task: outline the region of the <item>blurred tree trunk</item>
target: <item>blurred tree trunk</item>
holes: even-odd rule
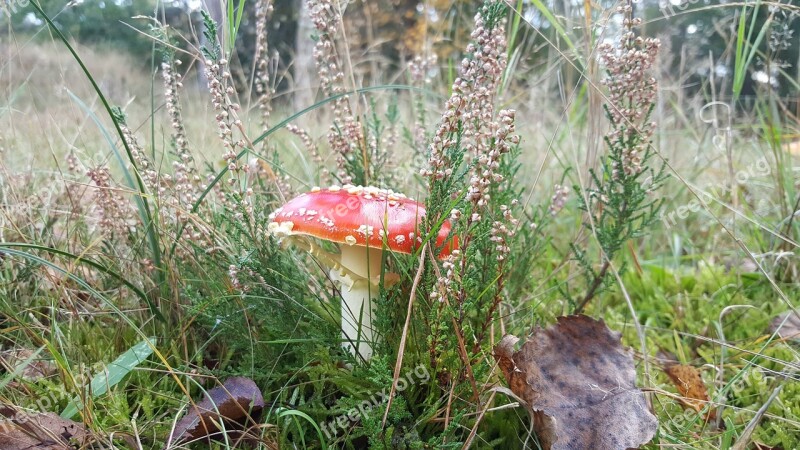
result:
[[[315,66],[313,55],[314,43],[311,38],[314,28],[310,18],[307,2],[304,0],[295,0],[296,4],[296,11],[298,11],[294,69],[293,103],[294,111],[298,111],[311,105],[314,100],[311,79]]]
[[[224,17],[223,12],[227,9],[226,4],[227,0],[203,0],[203,8],[218,25],[218,34],[217,39],[221,42],[222,37],[221,34],[224,28],[223,23]],[[198,82],[198,87],[201,89],[207,89],[208,81],[205,74],[205,59],[201,54],[197,66],[198,74],[197,78]],[[210,45],[201,29],[199,30],[201,47],[208,46]]]

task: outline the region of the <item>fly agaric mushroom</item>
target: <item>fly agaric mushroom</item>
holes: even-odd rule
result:
[[[378,188],[347,185],[343,187],[333,186],[326,189],[315,188],[291,200],[270,215],[269,232],[278,238],[287,238],[292,243],[308,251],[330,269],[330,278],[339,285],[342,296],[341,311],[343,347],[367,360],[371,357],[374,336],[371,323],[374,312],[374,300],[378,297],[384,248],[396,252],[410,254],[424,242],[417,227],[426,212],[425,206],[401,194]],[[445,220],[436,238],[436,248],[441,249],[439,257],[446,257],[456,245],[454,241],[448,241],[451,225]],[[323,251],[310,237],[339,244],[339,255]],[[388,286],[399,280],[399,274],[384,273],[383,283]]]

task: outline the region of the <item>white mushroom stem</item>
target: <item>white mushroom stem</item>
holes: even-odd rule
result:
[[[375,311],[375,302],[379,295],[379,282],[381,273],[382,249],[374,247],[370,248],[359,246],[343,244],[340,247],[340,260],[341,268],[333,267],[330,272],[331,278],[339,284],[342,297],[341,310],[342,346],[352,354],[359,355],[367,361],[371,358],[373,351],[372,347],[375,337],[373,333],[372,321]]]
[[[330,273],[331,278],[338,286],[342,296],[341,311],[342,346],[354,355],[360,355],[366,360],[370,359],[373,351],[372,347],[375,337],[371,322],[375,312],[375,302],[379,295],[379,287],[382,276],[384,286],[389,287],[399,280],[399,275],[388,272],[382,274],[381,270],[383,253],[382,248],[344,244],[340,244],[340,254],[332,254],[315,245],[312,240],[290,235],[291,227],[287,233],[278,226],[273,226],[274,233],[286,237],[284,245],[291,243],[309,252],[323,264],[331,268]]]

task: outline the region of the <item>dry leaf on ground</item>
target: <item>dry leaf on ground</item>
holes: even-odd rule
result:
[[[7,450],[71,450],[75,448],[92,448],[87,446],[94,440],[86,430],[83,425],[63,418],[53,413],[39,413],[31,412],[9,405],[0,405],[0,415],[3,419],[0,423],[0,449]]]
[[[195,405],[190,405],[186,414],[177,424],[169,441],[175,444],[202,439],[219,438],[222,429],[226,430],[228,437],[235,441],[244,435],[241,431],[258,425],[256,421],[265,405],[261,391],[251,379],[244,377],[234,377],[228,379],[222,386],[211,389],[203,400]],[[221,422],[225,427],[218,427]]]
[[[761,443],[757,442],[753,442],[754,447],[754,450],[784,450],[784,448],[779,446],[774,447]]]
[[[706,387],[698,370],[693,366],[678,364],[669,364],[664,367],[664,370],[678,390],[681,396],[678,400],[686,408],[691,408],[699,413],[707,406],[709,399]],[[716,414],[714,410],[710,409],[706,416],[706,422],[715,420]]]
[[[634,448],[649,442],[656,433],[658,422],[649,410],[643,394],[635,385],[636,374],[631,353],[621,345],[619,333],[611,331],[604,323],[582,315],[560,317],[557,324],[547,329],[538,328],[518,352],[514,352],[513,348],[518,339],[507,335],[495,348],[495,357],[512,391],[526,401],[529,407],[534,413],[534,425],[542,447],[555,450],[602,449],[608,450]]]
[[[665,372],[676,387],[681,397],[677,399],[685,409],[690,408],[699,413],[705,408],[710,399],[708,395],[706,386],[699,371],[693,366],[680,364],[676,356],[668,352],[661,350],[656,356],[658,363],[662,365]],[[707,423],[716,419],[716,411],[713,409],[709,409],[705,419]]]
[[[792,311],[788,311],[774,318],[771,322],[769,328],[769,332],[773,333],[777,330],[780,338],[786,340],[791,340],[800,341],[800,318]],[[782,324],[783,322],[783,326],[779,326]]]
[[[33,381],[50,376],[56,373],[57,369],[54,363],[37,355],[34,351],[23,348],[0,352],[0,366],[9,372],[18,372],[21,378],[27,381]]]

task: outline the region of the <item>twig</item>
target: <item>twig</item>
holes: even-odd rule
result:
[[[631,315],[640,343],[641,351],[644,364],[644,379],[648,386],[651,382],[651,379],[649,367],[649,361],[646,344],[646,339],[644,330],[638,319],[634,306],[621,277],[615,268],[611,267],[612,272],[616,279],[620,287],[621,292],[623,295],[629,308]],[[648,405],[652,410],[652,398],[648,397],[647,400]]]
[[[495,391],[491,391],[490,395],[485,404],[484,408],[482,408],[478,417],[462,447],[462,450],[467,450],[471,446],[472,442],[477,434],[477,430],[495,395]]]
[[[385,426],[400,375],[404,354],[405,346],[410,325],[414,301],[419,283],[424,270],[424,261],[428,245],[426,242],[420,253],[419,266],[415,275],[412,286],[409,299],[406,319],[404,325],[395,366],[394,371],[392,384],[388,398],[386,408],[382,419],[381,428],[382,430]]]
[[[445,428],[449,427],[450,421],[450,412],[452,407],[452,403],[454,396],[454,392],[456,384],[455,383],[451,383],[450,391],[448,395],[448,399],[445,412],[445,422],[444,424]],[[446,439],[446,434],[445,437]]]
[[[610,261],[607,257],[601,268],[600,272],[596,275],[585,296],[574,310],[574,314],[580,314],[595,295],[597,291],[602,284],[605,279],[608,270],[610,266]]]
[[[479,392],[472,369],[470,359],[467,350],[462,330],[458,321],[453,315],[451,319],[458,344],[459,355],[463,364],[462,372],[464,370],[473,390],[473,398],[476,403],[479,402]],[[437,277],[440,278],[441,274],[432,251],[429,250],[429,256],[434,263],[432,265]],[[449,301],[446,296],[442,299],[450,306]]]

